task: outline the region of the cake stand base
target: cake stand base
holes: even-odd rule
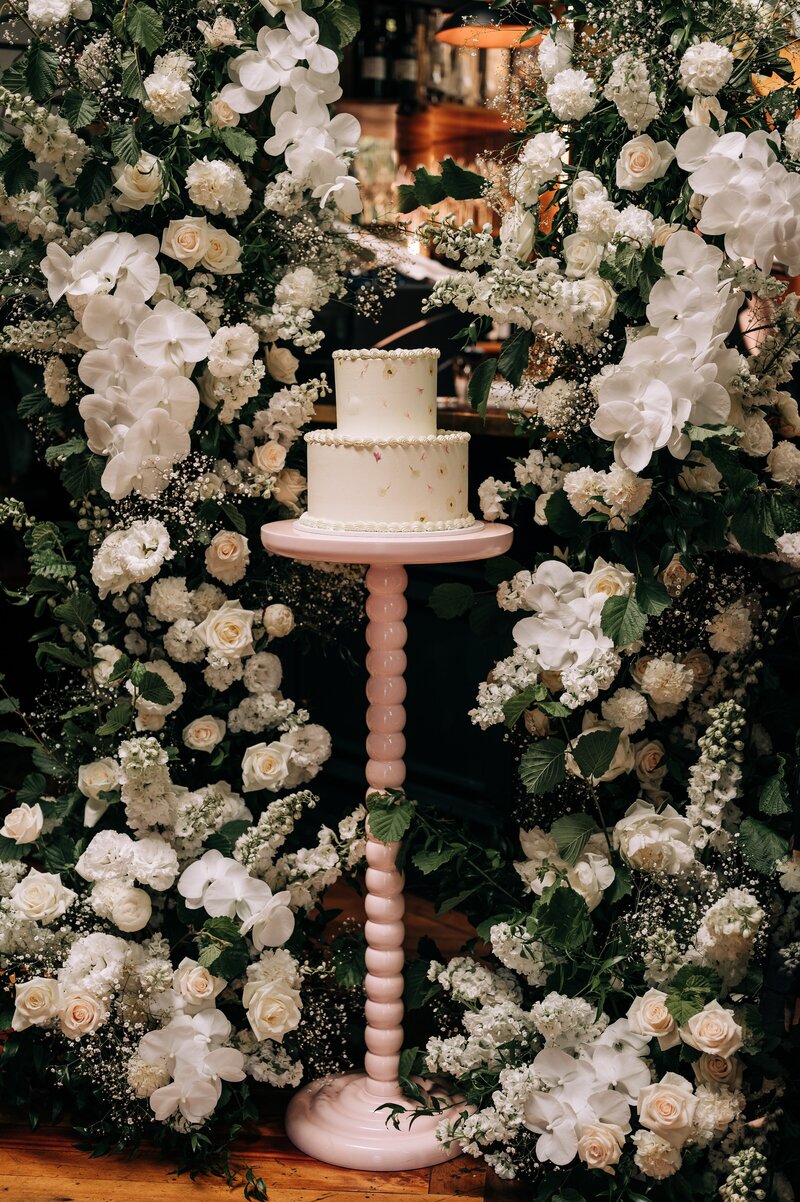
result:
[[[414,1108],[414,1104],[399,1094],[383,1098],[367,1090],[369,1078],[362,1072],[320,1079],[301,1089],[290,1102],[286,1116],[286,1132],[293,1144],[304,1153],[328,1164],[363,1170],[398,1171],[427,1167],[446,1162],[461,1154],[457,1143],[443,1144],[435,1136],[436,1127],[443,1118],[454,1118],[466,1108],[455,1103],[436,1090],[444,1108],[436,1116],[422,1116],[412,1121],[413,1109],[398,1118],[399,1128],[394,1127],[389,1110],[376,1108],[389,1101]]]

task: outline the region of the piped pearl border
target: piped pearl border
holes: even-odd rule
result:
[[[470,527],[476,522],[472,513],[463,517],[441,521],[396,523],[362,522],[340,522],[314,517],[306,512],[298,520],[298,525],[304,528],[349,533],[378,533],[391,534],[453,531]]]
[[[369,359],[390,360],[409,360],[421,358],[431,358],[438,359],[441,351],[437,348],[401,349],[393,349],[389,350],[374,348],[356,350],[352,349],[340,349],[333,352],[332,357],[334,361],[349,361]]]
[[[315,430],[304,434],[305,442],[324,445],[354,447],[368,449],[390,447],[407,447],[468,443],[471,437],[470,433],[463,431],[437,431],[436,435],[400,436],[384,438],[366,438],[341,434],[336,430]]]

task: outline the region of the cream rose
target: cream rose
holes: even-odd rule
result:
[[[230,659],[241,658],[253,653],[252,623],[255,615],[253,611],[245,610],[237,600],[228,600],[219,608],[210,612],[203,621],[196,627],[195,632],[209,650]]]
[[[145,928],[150,920],[152,912],[152,903],[149,895],[145,890],[131,886],[124,886],[116,890],[110,905],[109,914],[112,922],[121,930],[127,932],[136,932]]]
[[[665,749],[662,743],[657,740],[648,740],[635,744],[634,749],[634,767],[639,781],[648,788],[658,786],[666,774]]]
[[[635,576],[623,566],[607,562],[603,558],[598,558],[586,578],[583,588],[584,594],[587,599],[599,599],[604,603],[607,597],[629,595],[635,583]]]
[[[237,583],[245,576],[250,555],[247,539],[241,533],[229,531],[220,531],[214,536],[205,552],[205,567],[211,575],[229,585]]]
[[[731,1012],[723,1007],[718,1001],[714,1000],[706,1005],[700,1012],[694,1015],[679,1029],[679,1033],[684,1042],[701,1052],[730,1059],[743,1045],[743,1028],[736,1022]]]
[[[289,774],[291,749],[280,742],[276,741],[268,745],[264,743],[255,744],[247,749],[244,755],[242,765],[243,793],[265,789],[276,792],[283,787]]]
[[[275,603],[264,608],[262,619],[262,623],[265,631],[270,638],[284,637],[289,634],[295,625],[294,614],[288,606],[279,603]]]
[[[202,20],[197,22],[197,27],[207,45],[213,49],[218,49],[228,46],[239,46],[240,42],[234,22],[229,17],[217,16],[212,24]]]
[[[297,469],[289,468],[284,468],[277,478],[272,490],[272,497],[282,504],[293,510],[297,510],[300,497],[305,493],[307,485],[306,478]]]
[[[678,1074],[668,1071],[660,1081],[644,1088],[639,1095],[637,1105],[641,1125],[648,1128],[676,1149],[681,1148],[691,1133],[693,1119],[697,1104],[691,1083]]]
[[[563,241],[563,252],[566,265],[565,273],[568,278],[573,279],[582,278],[597,271],[602,259],[602,246],[595,241],[589,238],[580,231],[566,236]]]
[[[43,815],[40,804],[36,803],[32,806],[26,802],[8,812],[0,832],[5,839],[13,840],[16,845],[23,845],[33,843],[38,837],[41,832],[43,824]]]
[[[170,221],[162,236],[161,253],[178,261],[188,268],[195,268],[207,252],[209,235],[206,218],[186,218]]]
[[[163,183],[159,160],[151,154],[142,152],[136,164],[129,165],[119,162],[112,167],[113,185],[120,195],[113,201],[113,207],[118,211],[136,211],[157,203],[161,195]]]
[[[16,884],[10,893],[10,899],[16,910],[24,917],[45,925],[63,915],[75,899],[75,893],[64,886],[58,874],[44,873],[32,868],[25,877]]]
[[[217,274],[239,274],[242,269],[240,261],[241,253],[241,246],[239,240],[226,231],[209,227],[207,247],[202,260],[202,266]]]
[[[681,1043],[675,1020],[665,1006],[667,994],[662,991],[651,988],[642,996],[635,999],[630,1008],[627,1015],[629,1027],[634,1033],[651,1039],[657,1037],[661,1050],[666,1050]]]
[[[743,1072],[743,1067],[741,1061],[734,1057],[726,1057],[715,1054],[703,1053],[692,1065],[698,1083],[713,1087],[725,1087],[732,1090],[736,1090],[740,1088]]]
[[[221,96],[217,95],[210,102],[208,108],[208,121],[210,125],[219,128],[227,128],[237,126],[240,121],[240,116]]]
[[[649,802],[639,799],[628,809],[623,817],[616,823],[613,834],[614,845],[631,866],[641,871],[666,873],[670,875],[677,875],[686,869],[694,860],[690,824],[670,805],[665,806],[659,811]]]
[[[92,1033],[105,1021],[106,1013],[100,1001],[89,993],[84,992],[66,993],[59,1016],[62,1033],[69,1038],[75,1040]]]
[[[616,311],[617,303],[617,295],[614,289],[607,281],[596,275],[592,275],[575,282],[574,293],[577,304],[588,312],[593,328],[597,331],[605,330],[610,323]]]
[[[184,744],[190,749],[208,753],[212,752],[224,737],[226,732],[226,722],[212,715],[205,715],[191,721],[183,730],[182,735]]]
[[[226,982],[223,978],[215,977],[209,970],[190,958],[183,958],[173,975],[173,990],[180,996],[180,1005],[184,1013],[193,1014],[205,1009],[213,1008],[216,997],[225,988]]]
[[[598,1169],[612,1175],[614,1171],[612,1166],[619,1162],[626,1137],[621,1127],[613,1123],[598,1123],[596,1124],[585,1124],[581,1128],[578,1144],[578,1157],[591,1169]]]
[[[674,598],[679,597],[696,579],[696,575],[685,567],[679,554],[675,554],[660,576],[661,582],[669,595]]]
[[[242,1000],[247,1012],[248,1021],[257,1039],[261,1040],[270,1039],[282,1042],[284,1035],[298,1026],[301,1016],[300,993],[284,981],[278,979],[264,982],[249,982],[243,989]]]
[[[100,794],[114,791],[120,783],[120,767],[117,761],[110,756],[103,759],[80,766],[78,771],[77,786],[80,792],[88,799],[92,801],[100,801]]]
[[[110,679],[113,674],[115,666],[123,653],[114,646],[99,643],[94,645],[92,649],[94,661],[92,669],[92,676],[98,687],[110,687]]]
[[[60,996],[57,980],[36,976],[25,982],[16,984],[15,991],[15,1007],[11,1025],[14,1031],[22,1031],[29,1027],[42,1025],[56,1016],[59,1010]]]
[[[646,133],[630,140],[622,146],[616,165],[616,184],[621,189],[637,191],[664,175],[675,156],[674,150],[668,142],[664,141],[657,143]]]
[[[270,475],[277,475],[284,467],[287,451],[281,444],[275,441],[271,441],[255,447],[252,454],[253,465],[260,471]]]
[[[296,372],[300,361],[287,349],[271,344],[266,352],[266,366],[271,377],[279,383],[292,384],[296,382]]]

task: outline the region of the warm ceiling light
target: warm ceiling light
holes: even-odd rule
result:
[[[510,48],[519,45],[523,37],[531,28],[503,10],[494,11],[490,3],[472,0],[472,2],[462,5],[446,18],[435,35],[436,39],[449,45],[479,48]],[[541,34],[527,40],[525,45],[533,47],[541,40]]]

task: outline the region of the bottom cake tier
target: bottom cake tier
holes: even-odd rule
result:
[[[308,454],[308,511],[299,519],[301,525],[314,529],[389,533],[437,531],[466,528],[475,522],[467,507],[468,432],[441,432],[429,436],[380,439],[349,438],[334,431],[313,431],[305,435]]]

